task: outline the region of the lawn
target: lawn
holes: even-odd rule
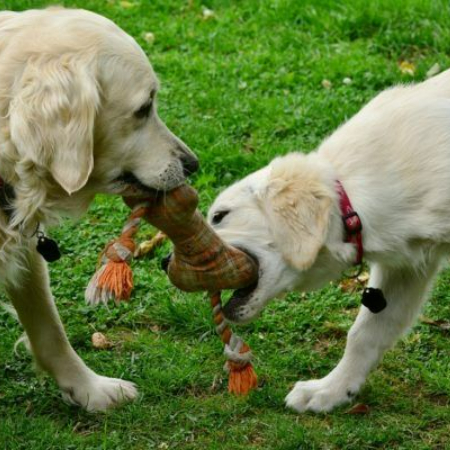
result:
[[[117,234],[128,212],[119,199],[99,197],[83,220],[75,224],[67,223],[52,232],[66,256],[51,266],[53,291],[72,344],[94,371],[135,381],[142,395],[137,402],[106,414],[89,414],[62,403],[56,385],[47,377],[35,375],[29,355],[20,347],[16,356],[12,348],[22,329],[5,313],[0,311],[0,450],[97,449],[307,450],[312,449],[450,449],[450,332],[432,321],[450,322],[450,270],[441,275],[421,320],[374,371],[356,402],[369,406],[369,414],[349,414],[349,405],[326,415],[296,414],[284,408],[283,399],[296,380],[324,376],[338,361],[345,345],[345,336],[358,310],[359,296],[334,284],[321,291],[308,294],[295,293],[271,303],[259,320],[238,330],[254,350],[261,387],[247,398],[233,398],[226,391],[222,347],[213,330],[208,303],[202,295],[184,295],[171,286],[157,267],[168,247],[158,250],[154,258],[134,262],[136,286],[132,300],[117,307],[95,309],[84,304],[84,290],[104,243]],[[220,190],[271,160],[274,156],[296,150],[308,152],[379,91],[393,84],[424,80],[435,63],[442,69],[450,66],[450,11],[448,1],[286,0],[189,0],[82,0],[58,2],[89,9],[113,19],[143,46],[162,82],[159,104],[161,118],[201,157],[201,171],[191,180],[200,193],[204,212]],[[41,6],[46,2],[27,0],[0,0],[0,8],[18,10]],[[111,350],[95,350],[90,342],[93,331],[102,331],[115,344]]]

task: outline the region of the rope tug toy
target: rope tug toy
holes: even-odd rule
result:
[[[198,198],[196,191],[186,184],[165,194],[139,201],[129,198],[125,200],[128,205],[134,207],[120,237],[109,243],[103,252],[101,260],[102,264],[90,282],[86,291],[86,298],[89,303],[96,304],[110,300],[118,301],[129,299],[132,287],[132,278],[129,263],[137,247],[133,240],[142,217],[167,235],[174,245],[173,253],[167,263],[165,269],[171,282],[180,289],[188,292],[206,291],[210,294],[216,330],[225,346],[225,354],[227,358],[226,368],[229,372],[228,391],[239,395],[246,394],[257,385],[257,377],[251,364],[252,354],[250,349],[237,335],[233,334],[227,323],[222,311],[220,291],[227,289],[238,289],[250,286],[256,282],[258,277],[258,266],[254,259],[242,251],[223,242],[210,226],[206,222],[197,208]]]

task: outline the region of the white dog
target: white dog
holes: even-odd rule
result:
[[[323,142],[317,151],[307,155],[293,154],[277,158],[268,166],[254,173],[227,189],[216,200],[209,212],[209,220],[222,237],[234,245],[246,250],[260,262],[260,276],[258,284],[251,289],[237,291],[225,308],[226,316],[234,322],[245,322],[255,318],[270,299],[287,290],[309,290],[317,288],[336,278],[357,260],[358,244],[348,241],[341,210],[342,197],[336,184],[340,181],[362,223],[362,249],[371,269],[369,287],[381,289],[388,306],[376,315],[363,305],[350,331],[344,356],[335,369],[323,379],[298,382],[286,398],[287,405],[300,412],[308,410],[319,412],[327,411],[350,400],[359,391],[370,371],[405,330],[411,325],[421,309],[433,280],[450,249],[450,70],[438,76],[416,85],[394,87],[380,94],[351,119]]]
[[[134,385],[125,381],[99,376],[87,367],[70,346],[51,296],[46,265],[36,250],[36,238],[47,225],[57,223],[62,216],[83,214],[96,193],[143,194],[149,189],[168,190],[182,183],[186,175],[196,170],[198,161],[185,144],[170,132],[157,116],[156,109],[157,79],[143,51],[132,38],[107,19],[85,11],[55,8],[41,11],[0,12],[0,176],[2,180],[0,191],[0,281],[5,287],[29,338],[35,359],[58,383],[65,399],[90,411],[103,410],[136,396]]]

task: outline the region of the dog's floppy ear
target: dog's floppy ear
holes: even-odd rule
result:
[[[12,141],[16,147],[20,157],[48,170],[61,187],[70,194],[79,190],[85,185],[93,168],[93,134],[96,111],[99,104],[99,96],[94,69],[95,65],[82,55],[65,55],[56,57],[46,56],[29,58],[21,78],[15,88],[10,106],[10,127]]]
[[[325,242],[328,230],[332,200],[329,193],[317,175],[313,175],[309,170],[300,170],[305,168],[301,163],[304,157],[300,156],[282,158],[273,165],[268,184],[263,196],[264,207],[266,211],[269,225],[276,245],[282,253],[285,259],[294,267],[300,270],[305,270],[311,267],[316,259],[319,251]]]

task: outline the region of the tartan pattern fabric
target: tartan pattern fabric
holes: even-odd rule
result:
[[[250,285],[257,279],[258,271],[258,265],[255,260],[241,250],[230,246],[223,242],[197,209],[198,199],[196,191],[187,185],[183,185],[164,196],[158,202],[151,202],[147,210],[146,220],[166,234],[174,244],[174,251],[168,266],[168,275],[171,282],[180,289],[188,292],[201,291],[215,292],[226,289],[239,289]]]

